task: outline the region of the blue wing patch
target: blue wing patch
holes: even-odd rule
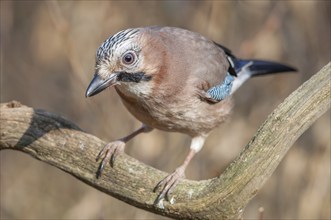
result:
[[[215,86],[209,89],[207,92],[210,96],[213,99],[219,101],[223,100],[229,96],[231,92],[231,90],[235,77],[229,74],[231,73],[227,72],[226,76],[222,84]]]

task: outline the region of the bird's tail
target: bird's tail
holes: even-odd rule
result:
[[[270,74],[288,72],[298,71],[295,68],[275,62],[259,60],[248,60],[236,59],[234,60],[230,60],[234,63],[230,63],[234,66],[234,69],[237,74],[237,76],[233,82],[231,93],[232,94],[247,80],[252,77],[265,75]]]

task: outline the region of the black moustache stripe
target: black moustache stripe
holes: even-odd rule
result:
[[[126,82],[133,82],[138,83],[142,81],[150,81],[152,77],[150,76],[146,76],[144,72],[129,73],[127,72],[120,72],[117,77],[117,81]]]

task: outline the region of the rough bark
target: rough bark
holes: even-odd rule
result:
[[[0,111],[1,133],[0,150],[7,149],[19,150],[56,167],[74,176],[80,180],[108,194],[132,205],[158,214],[180,219],[192,218],[197,219],[231,219],[240,218],[245,207],[272,174],[286,153],[292,145],[305,130],[325,112],[329,109],[331,100],[330,93],[330,63],[321,70],[284,100],[270,115],[241,153],[219,177],[202,181],[195,181],[183,180],[174,191],[173,204],[164,201],[157,206],[153,204],[158,194],[153,192],[153,188],[167,174],[140,162],[131,157],[124,155],[118,157],[113,168],[107,165],[101,178],[96,179],[96,171],[98,167],[95,158],[99,151],[106,143],[98,138],[83,131],[71,122],[58,115],[42,110],[38,110],[22,105],[15,101],[1,104]]]

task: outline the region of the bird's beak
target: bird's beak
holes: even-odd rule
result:
[[[108,87],[116,84],[117,80],[117,75],[119,74],[113,73],[108,78],[104,79],[103,79],[97,74],[95,74],[86,91],[85,97],[89,97],[93,96],[99,93]]]

